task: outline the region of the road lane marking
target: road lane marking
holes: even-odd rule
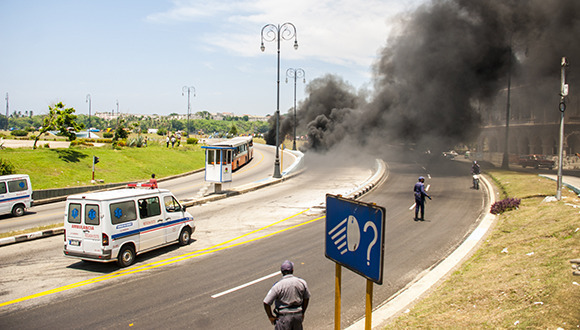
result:
[[[238,175],[236,174],[242,173],[258,166],[264,159],[265,158],[263,153],[255,149],[253,150],[258,153],[259,153],[261,157],[257,163],[252,165],[251,167],[247,167],[245,166],[243,167],[239,170],[232,174],[234,175]]]
[[[143,271],[157,268],[193,258],[239,246],[273,236],[278,234],[319,220],[326,217],[323,216],[313,219],[258,237],[241,242],[231,243],[235,241],[247,236],[261,231],[300,215],[310,210],[307,209],[278,221],[248,233],[229,240],[204,249],[198,250],[181,255],[127,269],[123,269],[112,273],[92,278],[60,287],[23,297],[0,303],[1,307],[61,292],[80,287],[132,274],[138,273]]]
[[[222,296],[239,290],[252,285],[260,282],[278,275],[280,274],[280,272],[276,272],[262,277],[253,281],[246,283],[236,287],[211,296],[211,298],[217,298]]]

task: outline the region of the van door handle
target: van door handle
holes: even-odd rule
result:
[[[158,222],[163,222],[163,219],[160,219],[156,222],[160,223]]]
[[[167,221],[171,220],[171,218],[167,217],[169,218],[164,219]]]

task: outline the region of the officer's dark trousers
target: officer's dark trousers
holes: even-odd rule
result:
[[[416,203],[415,210],[415,219],[418,219],[418,214],[420,209],[421,215],[421,216],[419,219],[423,220],[424,218],[425,201],[424,198],[415,198],[415,205]]]

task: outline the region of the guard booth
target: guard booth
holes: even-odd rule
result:
[[[236,148],[223,146],[202,146],[205,151],[205,181],[214,183],[216,193],[221,192],[222,183],[232,181],[232,167],[233,153]]]

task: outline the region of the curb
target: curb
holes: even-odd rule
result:
[[[8,245],[10,244],[22,242],[37,239],[62,234],[64,233],[64,228],[58,228],[54,229],[36,232],[10,237],[0,239],[0,246]]]
[[[59,188],[55,189],[44,189],[47,190],[60,190],[64,191],[68,190],[72,191],[69,193],[64,193],[63,195],[59,196],[35,200],[33,200],[33,206],[42,205],[51,203],[56,202],[65,201],[69,194],[80,194],[88,192],[108,191],[113,190],[120,189],[126,187],[130,183],[135,183],[135,180],[130,182],[118,183],[114,183],[108,184],[108,187],[103,187],[99,189],[101,187],[95,186],[86,186],[86,190],[81,189],[82,187]],[[172,179],[177,178],[204,171],[204,169],[199,169],[187,172],[179,174],[158,179],[157,181],[160,182]],[[42,191],[41,189],[36,191]]]
[[[282,178],[275,179],[270,177],[257,183],[250,183],[223,193],[218,195],[212,195],[192,201],[180,201],[185,207],[189,207],[223,199],[230,197],[239,195],[270,186],[287,180],[301,174],[303,170],[303,153],[298,151],[292,151],[298,158],[283,174]],[[64,232],[64,227],[60,227],[54,229],[35,232],[12,237],[0,238],[0,247],[7,245],[63,234]],[[370,178],[348,195],[349,196],[354,195],[356,199],[376,187],[379,182],[383,181],[386,171],[385,163],[381,160],[377,159],[377,170]],[[67,200],[65,195],[63,200]],[[178,176],[183,176],[186,174],[182,174]],[[104,189],[108,191],[113,189]],[[190,175],[192,172],[188,172]],[[166,181],[168,178],[164,178]]]
[[[441,283],[451,272],[462,264],[475,250],[482,240],[486,237],[497,216],[490,214],[487,206],[479,217],[481,221],[478,225],[452,253],[438,263],[432,268],[426,270],[420,274],[410,283],[378,306],[372,313],[372,328],[384,327],[392,318],[397,317],[431,290]],[[487,188],[490,207],[495,201],[495,195],[491,184],[483,175],[481,178]],[[346,329],[351,330],[365,329],[365,318],[363,317]]]

